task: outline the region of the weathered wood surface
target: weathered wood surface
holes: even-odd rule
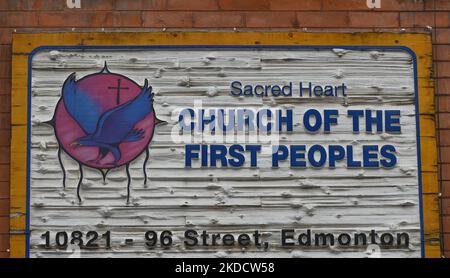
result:
[[[71,255],[63,250],[46,250],[39,245],[42,241],[39,235],[45,231],[112,230],[115,239],[112,250],[83,251],[83,256],[274,256],[287,257],[368,256],[364,248],[284,248],[279,245],[279,229],[294,228],[300,231],[310,228],[315,231],[356,233],[375,229],[380,232],[407,232],[412,236],[408,249],[382,249],[382,256],[407,257],[420,257],[420,235],[417,154],[415,119],[413,65],[409,54],[399,51],[296,50],[154,50],[90,51],[43,51],[34,56],[32,68],[31,207],[31,255],[37,257]],[[80,206],[76,198],[76,184],[79,176],[77,164],[67,156],[63,156],[68,175],[67,188],[62,188],[62,173],[57,160],[57,142],[50,127],[40,124],[50,119],[61,92],[62,83],[73,71],[80,77],[100,71],[106,60],[111,71],[127,76],[141,84],[146,77],[155,90],[155,110],[158,116],[169,124],[158,126],[150,147],[149,176],[147,185],[143,186],[142,156],[131,165],[132,185],[132,203],[126,207],[126,178],[124,168],[112,171],[104,184],[98,171],[86,169],[82,190],[83,202]],[[280,169],[271,169],[268,155],[260,155],[258,168],[218,169],[184,168],[184,144],[173,143],[171,134],[177,117],[176,111],[194,105],[194,100],[201,100],[204,108],[293,108],[295,113],[296,125],[292,134],[280,134],[282,144],[354,144],[357,156],[361,144],[394,144],[398,151],[398,165],[393,169],[365,170],[344,168],[344,162],[334,169],[291,169],[281,163]],[[349,122],[344,123],[345,114],[341,116],[343,123],[334,127],[332,134],[307,135],[299,126],[304,110],[313,107],[319,109],[329,108],[348,109],[401,109],[402,133],[397,135],[387,134],[352,134]],[[178,243],[168,251],[150,250],[143,247],[143,233],[147,230],[172,230],[179,237],[186,228],[234,233],[251,232],[256,229],[270,234],[271,248],[266,252],[252,248],[186,248]],[[348,85],[348,98],[313,99],[305,98],[237,98],[229,95],[229,84],[235,80],[250,83],[282,84],[288,81],[338,85],[344,82]],[[126,247],[121,241],[126,237],[135,238],[135,244]]]

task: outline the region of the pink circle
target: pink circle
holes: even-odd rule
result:
[[[140,141],[120,143],[119,147],[121,154],[120,160],[113,166],[114,156],[109,152],[104,158],[97,162],[94,162],[99,153],[99,147],[82,146],[74,147],[70,145],[78,139],[87,135],[75,120],[70,116],[65,107],[62,97],[57,106],[55,112],[55,134],[60,145],[64,150],[68,154],[74,159],[79,162],[90,167],[100,169],[110,169],[124,165],[132,161],[145,151],[152,139],[156,121],[156,117],[153,111],[135,125],[135,129],[140,129],[144,130],[144,136]],[[97,74],[89,75],[77,81],[77,88],[89,94],[89,97],[97,103],[101,109],[101,114],[117,106],[116,100],[117,96],[117,90],[109,88],[117,87],[119,79],[121,88],[129,88],[121,90],[120,95],[120,105],[135,98],[141,92],[142,88],[132,80],[122,75],[111,73],[99,73]]]

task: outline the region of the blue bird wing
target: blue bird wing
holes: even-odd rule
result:
[[[133,99],[119,106],[105,112],[99,119],[93,139],[100,143],[111,144],[119,144],[125,141],[130,142],[140,140],[142,137],[142,132],[134,129],[134,125],[151,113],[153,109],[152,100],[153,96],[152,91],[152,86],[148,87],[148,81],[145,79],[145,84],[140,94]]]
[[[101,115],[101,107],[85,92],[79,88],[76,83],[75,77],[75,73],[72,73],[66,80],[63,85],[62,94],[65,107],[70,116],[76,121],[86,134],[92,134],[96,129],[97,124]]]

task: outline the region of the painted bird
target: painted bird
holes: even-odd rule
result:
[[[119,145],[125,142],[133,142],[141,140],[145,134],[144,130],[135,129],[134,126],[152,112],[153,108],[153,98],[152,87],[148,85],[148,79],[145,80],[145,84],[140,93],[135,98],[116,107],[102,113],[99,106],[86,94],[81,90],[78,91],[74,73],[68,77],[63,86],[63,99],[65,107],[68,112],[84,131],[86,135],[75,140],[71,145],[74,146],[91,146],[99,148],[99,152],[98,157],[92,161],[97,162],[104,158],[107,154],[112,153],[114,160],[110,165],[115,166],[122,156]]]

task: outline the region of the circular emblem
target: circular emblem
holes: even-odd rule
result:
[[[131,162],[146,150],[153,137],[155,125],[159,122],[153,109],[153,99],[152,88],[146,80],[142,87],[128,77],[115,73],[111,73],[106,66],[101,72],[86,76],[77,81],[74,73],[67,78],[62,89],[62,95],[57,105],[53,119],[55,134],[61,148],[76,161],[82,164],[96,169],[107,170],[127,164]]]

